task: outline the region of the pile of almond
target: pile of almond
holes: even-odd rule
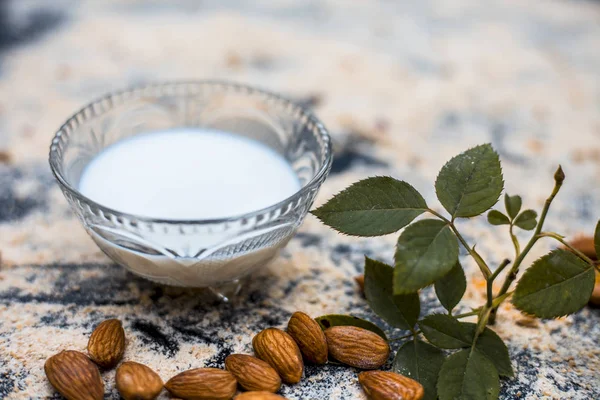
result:
[[[275,400],[284,398],[275,394],[280,388],[282,383],[295,384],[303,378],[304,362],[315,364],[325,364],[329,357],[340,363],[365,370],[374,370],[379,368],[387,361],[390,351],[388,343],[378,335],[362,328],[351,326],[334,326],[323,331],[317,322],[305,313],[297,312],[291,316],[286,332],[276,328],[268,328],[257,334],[251,342],[256,356],[241,354],[232,354],[225,359],[225,370],[214,368],[198,368],[185,371],[171,378],[164,385],[159,375],[147,366],[131,361],[123,362],[116,371],[116,388],[125,400],[150,400],[156,398],[164,388],[175,397],[186,400],[228,400],[234,398],[238,400]],[[115,367],[122,359],[125,348],[125,335],[121,322],[115,319],[109,319],[99,324],[90,336],[87,355],[77,351],[67,350],[48,358],[44,367],[46,375],[54,388],[69,400],[94,399],[104,399],[104,384],[97,366],[107,369]],[[396,373],[379,371],[368,371],[358,374],[359,382],[370,400],[421,400],[424,393],[423,388],[418,382]],[[237,395],[238,387],[246,392]]]

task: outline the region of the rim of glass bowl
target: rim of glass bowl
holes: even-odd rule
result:
[[[322,183],[332,164],[331,138],[327,130],[319,119],[314,116],[310,111],[288,99],[272,92],[243,84],[231,82],[214,80],[198,80],[196,81],[180,81],[158,82],[135,86],[109,93],[91,102],[72,115],[58,130],[55,134],[50,145],[49,162],[53,174],[61,186],[74,198],[98,209],[106,216],[122,217],[147,223],[182,225],[207,225],[227,223],[267,214],[278,209],[291,202],[296,201]],[[229,217],[210,219],[184,220],[153,218],[145,216],[123,212],[105,206],[85,196],[68,182],[61,172],[62,148],[68,142],[69,134],[66,130],[72,123],[75,127],[88,119],[100,116],[124,103],[128,100],[128,95],[142,94],[149,90],[162,90],[170,88],[176,89],[187,87],[201,88],[206,87],[249,95],[259,95],[268,100],[275,101],[289,110],[290,114],[297,114],[297,118],[306,118],[305,124],[312,123],[313,134],[318,134],[323,142],[324,152],[324,162],[308,183],[294,194],[275,204],[249,213],[234,215]],[[175,91],[170,94],[181,95]]]

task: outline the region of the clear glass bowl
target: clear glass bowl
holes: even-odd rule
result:
[[[163,284],[191,287],[238,287],[239,279],[271,260],[290,239],[302,222],[331,167],[332,155],[329,135],[322,123],[301,107],[277,95],[242,85],[218,82],[182,82],[176,83],[152,84],[108,95],[88,105],[71,117],[57,132],[50,147],[50,166],[66,198],[94,241],[113,260],[136,274]],[[283,155],[290,164],[301,182],[301,189],[292,196],[267,208],[250,213],[221,219],[180,221],[155,219],[119,212],[97,203],[77,191],[84,167],[104,148],[118,141],[138,134],[177,127],[204,127],[222,130],[245,136],[261,142]],[[264,182],[264,185],[276,185],[278,182]]]

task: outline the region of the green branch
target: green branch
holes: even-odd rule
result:
[[[505,268],[505,267],[509,265],[511,261],[508,259],[504,259],[502,263],[499,266],[494,272],[490,278],[490,281],[494,281],[497,277]]]
[[[474,247],[469,246],[464,238],[458,231],[453,221],[449,220],[442,215],[431,209],[427,209],[428,212],[446,222],[463,246],[469,253],[476,262],[482,273],[487,280],[492,274],[490,269],[481,256],[475,249]]]
[[[478,315],[481,310],[481,307],[470,312],[457,315],[454,316],[454,318],[458,319],[476,315]]]
[[[492,307],[485,306],[481,311],[478,317],[478,320],[475,333],[473,340],[471,349],[473,349],[476,343],[479,336],[485,329],[491,313],[492,309]]]
[[[487,280],[487,307],[492,307],[493,301],[493,283],[494,281],[497,277],[505,268],[505,267],[509,265],[511,261],[509,259],[505,259],[494,272]]]
[[[402,340],[410,338],[414,336],[415,337],[422,332],[419,330],[417,330],[413,332],[404,336],[389,339],[388,342],[393,342]]]
[[[514,226],[512,222],[511,223],[509,229],[509,233],[514,247],[515,249],[515,259],[519,257],[520,253],[520,245],[518,240],[516,236],[513,232],[513,228]]]
[[[509,272],[497,296],[495,297],[499,297],[507,293],[508,290],[516,278],[518,273],[519,268],[524,259],[540,237],[539,235],[541,231],[551,204],[553,200],[558,193],[561,187],[565,177],[564,173],[562,170],[561,166],[559,166],[554,176],[555,180],[555,184],[552,192],[546,200],[538,223],[534,233],[527,244],[523,251],[519,254]],[[497,311],[497,305],[491,315],[491,322],[493,323],[495,319],[495,315]]]
[[[575,248],[571,245],[565,241],[563,237],[553,232],[541,232],[538,236],[541,238],[545,237],[552,238],[556,240],[561,243],[571,251],[588,263],[595,266],[596,264],[593,260],[580,251]]]
[[[400,337],[394,338],[389,339],[388,342],[393,342],[402,340],[407,339],[411,337],[417,337],[421,332],[421,330],[414,330],[414,331],[406,335]],[[457,319],[464,318],[471,316],[478,315],[481,311],[481,307],[470,312],[461,314],[455,316],[453,317]]]

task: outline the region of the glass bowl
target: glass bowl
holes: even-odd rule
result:
[[[65,122],[52,140],[49,157],[50,167],[66,198],[89,234],[103,252],[116,262],[137,275],[163,284],[190,287],[211,287],[218,295],[239,288],[239,280],[257,268],[268,263],[292,237],[308,212],[319,189],[331,168],[332,154],[329,135],[323,124],[305,109],[275,94],[238,84],[205,81],[151,84],[107,95],[83,108]],[[173,220],[157,219],[120,212],[97,203],[81,194],[77,189],[83,170],[96,155],[111,144],[134,135],[177,127],[202,127],[226,131],[260,141],[282,155],[291,165],[301,184],[301,189],[290,197],[269,207],[246,214],[217,219],[195,220]],[[278,182],[264,182],[264,185],[276,185]]]

